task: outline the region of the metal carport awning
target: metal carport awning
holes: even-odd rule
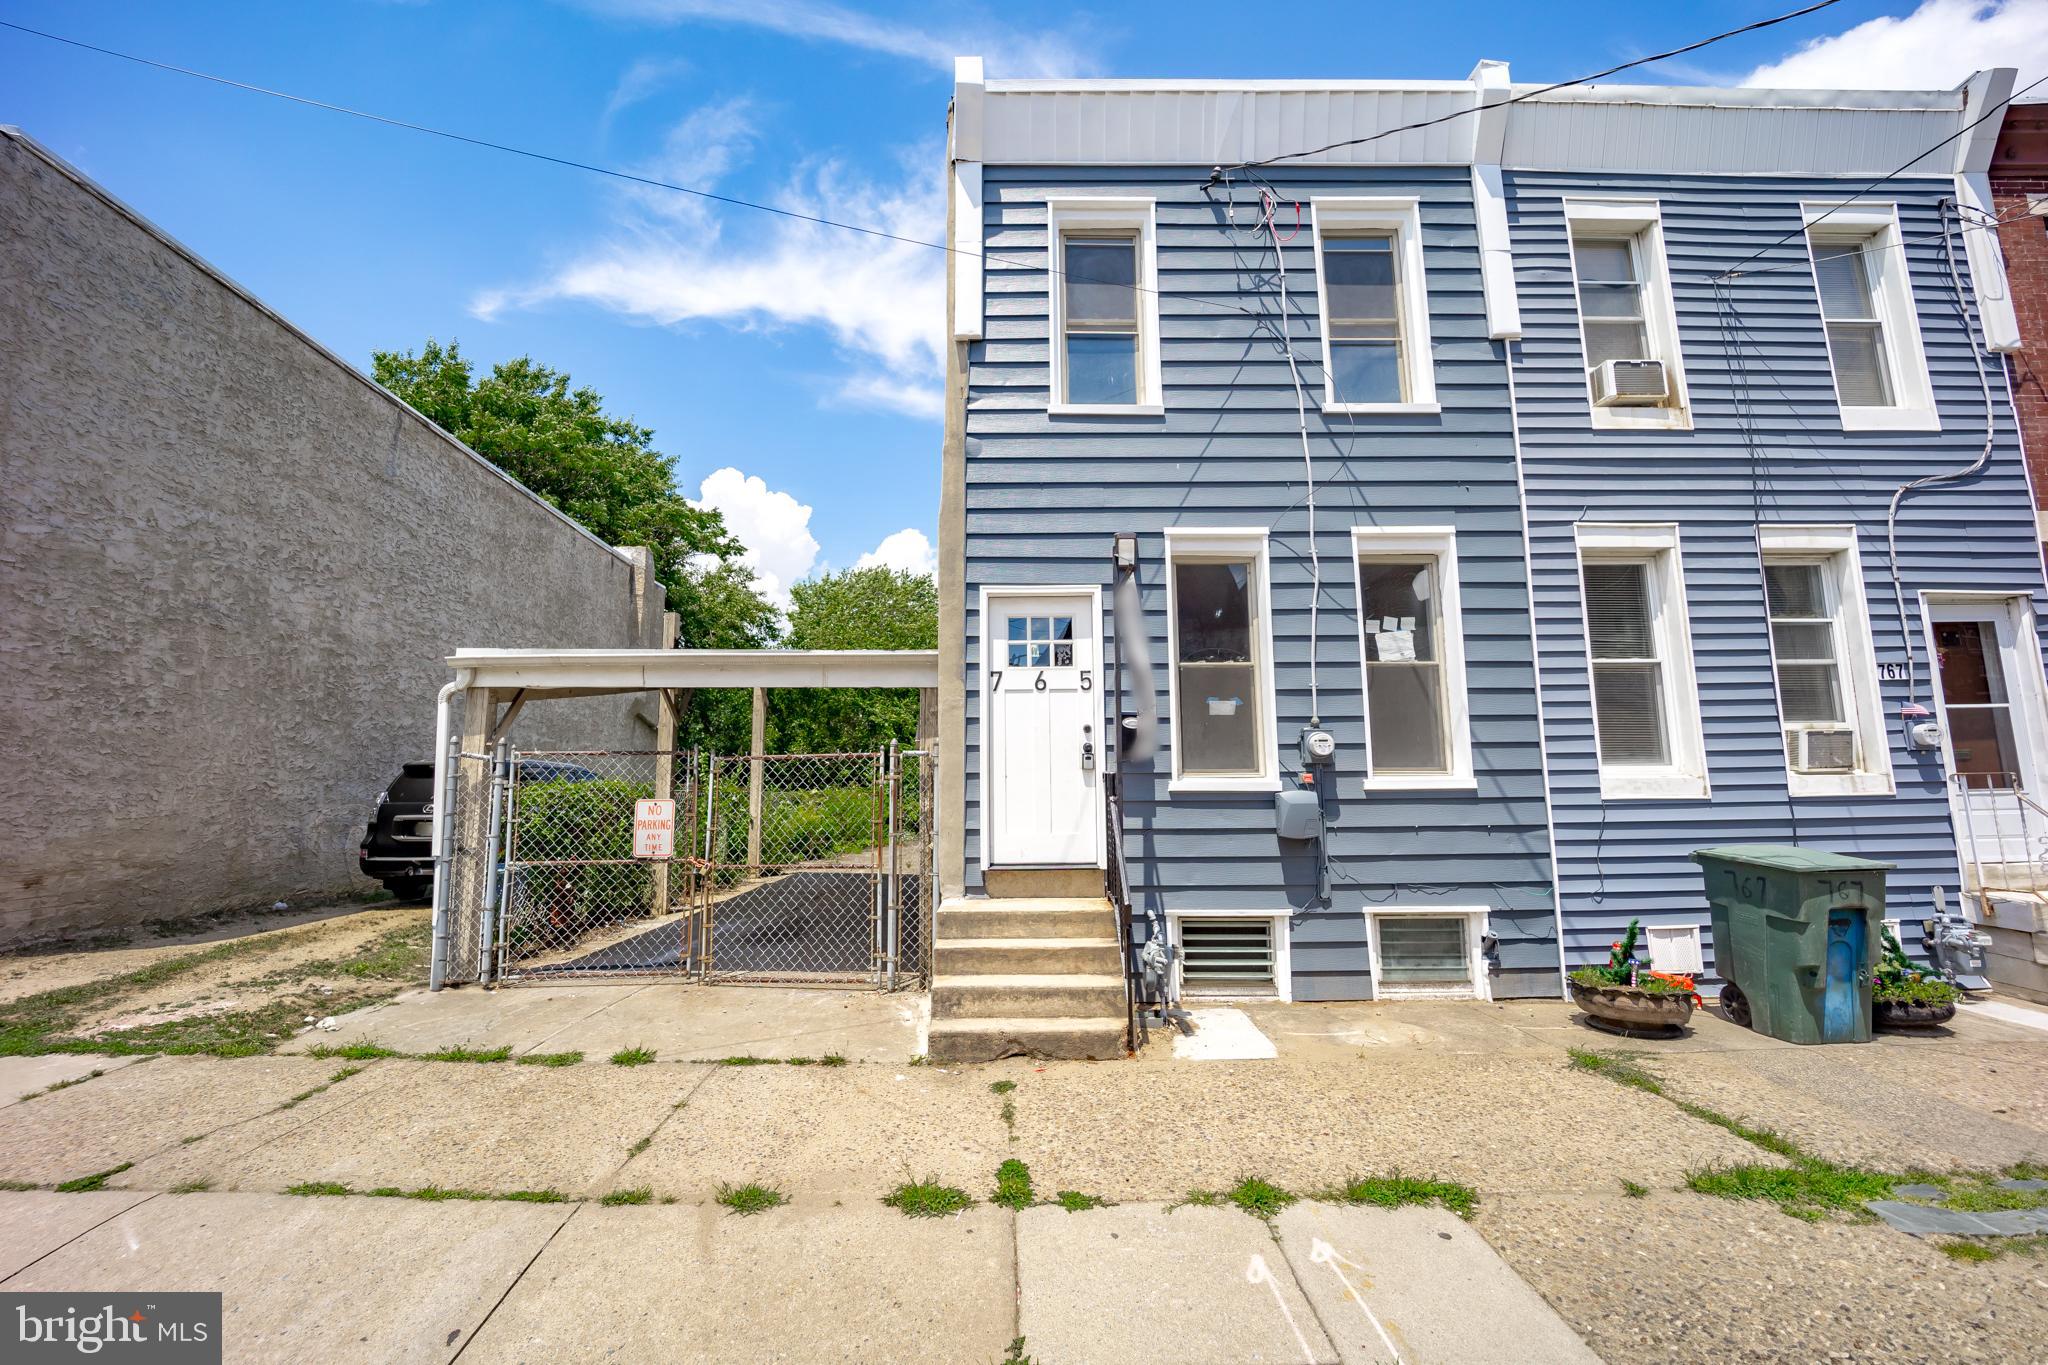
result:
[[[564,698],[683,688],[937,688],[939,672],[937,651],[823,650],[605,649],[566,650],[461,649],[445,660],[465,690],[523,691],[531,698]]]

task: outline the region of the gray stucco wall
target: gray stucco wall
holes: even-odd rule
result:
[[[371,802],[404,760],[430,756],[433,700],[454,647],[615,647],[658,643],[660,591],[636,592],[634,562],[596,541],[235,288],[25,138],[0,133],[0,673],[8,700],[0,724],[0,943],[359,887],[355,849]],[[517,733],[530,745],[646,745],[638,698],[534,706]]]
[[[1124,642],[1152,658],[1164,750],[1124,771],[1128,867],[1139,909],[1254,912],[1288,916],[1296,999],[1360,999],[1372,994],[1366,912],[1386,909],[1485,906],[1501,948],[1495,995],[1556,995],[1559,976],[1521,514],[1504,349],[1487,338],[1469,176],[1462,168],[1273,168],[1283,202],[1350,193],[1419,199],[1439,414],[1345,418],[1324,415],[1313,239],[1306,227],[1287,244],[1290,332],[1312,389],[1308,418],[1319,483],[1316,546],[1324,570],[1313,638],[1302,457],[1293,386],[1272,323],[1281,314],[1271,251],[1241,187],[1238,226],[1203,185],[1208,167],[987,167],[984,171],[987,300],[984,339],[970,346],[965,446],[967,886],[982,885],[983,772],[980,589],[1000,585],[1100,586],[1108,603],[1112,536],[1137,533],[1146,638]],[[1275,835],[1272,794],[1168,792],[1174,726],[1168,680],[1164,530],[1200,526],[1269,527],[1279,768],[1292,773],[1295,737],[1310,715],[1309,658],[1318,661],[1321,720],[1338,736],[1338,761],[1328,775],[1332,898],[1320,905],[1313,860]],[[1353,527],[1456,526],[1476,788],[1457,791],[1361,791],[1365,714],[1350,535]],[[1139,419],[1050,417],[1046,199],[1068,193],[1127,193],[1156,199],[1165,416]]]

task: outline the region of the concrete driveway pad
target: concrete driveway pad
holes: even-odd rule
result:
[[[1072,1213],[1042,1205],[1017,1215],[1019,1327],[1029,1355],[1043,1365],[1124,1365],[1133,1361],[1170,1360],[1182,1365],[1252,1365],[1266,1362],[1317,1365],[1341,1360],[1278,1246],[1262,1222],[1233,1210],[1143,1204]]]
[[[1274,1222],[1288,1262],[1347,1365],[1381,1365],[1398,1360],[1480,1365],[1511,1360],[1524,1365],[1598,1365],[1598,1360],[1563,1321],[1464,1221],[1441,1209],[1414,1207],[1387,1209],[1302,1203],[1285,1210]]]
[[[465,1202],[429,1204],[387,1199],[314,1198],[230,1193],[158,1197],[112,1219],[6,1283],[7,1290],[223,1291],[224,1357],[230,1361],[448,1361],[570,1212],[561,1206]]]
[[[873,1205],[856,1208],[789,1207],[743,1218],[714,1207],[582,1207],[521,1279],[462,1358],[468,1362],[698,1361],[745,1365],[755,1362],[927,1362],[943,1365],[997,1361],[1014,1335],[1015,1263],[1009,1214],[984,1206],[951,1218],[918,1221]]]
[[[330,1078],[338,1064],[310,1059],[267,1057],[227,1060],[193,1057],[169,1057],[125,1068],[91,1082],[0,1109],[0,1178],[51,1184],[103,1171],[177,1146],[185,1138],[251,1119]]]
[[[547,1038],[542,1051],[581,1050],[596,1058],[626,1047],[654,1047],[665,1060],[712,1060],[740,1054],[780,1058],[840,1055],[849,1059],[903,1065],[917,1052],[917,1014],[926,998],[914,992],[888,994],[865,990],[716,986],[663,982],[652,984]]]
[[[89,1077],[96,1071],[110,1072],[134,1063],[138,1058],[130,1056],[101,1056],[86,1054],[50,1054],[44,1056],[0,1057],[0,1107],[19,1102],[58,1083],[79,1081]]]
[[[101,1223],[152,1196],[147,1192],[104,1191],[69,1194],[46,1192],[0,1192],[0,1282]]]
[[[335,1031],[310,1031],[296,1036],[279,1049],[286,1053],[305,1052],[317,1046],[372,1042],[406,1053],[429,1053],[462,1045],[482,1049],[511,1045],[515,1052],[567,1050],[547,1045],[548,1038],[588,1016],[604,1010],[645,987],[644,983],[489,990],[472,988],[434,992],[413,989],[389,1001],[340,1016]]]
[[[1676,1185],[1688,1169],[1718,1161],[1771,1160],[1730,1134],[1686,1118],[1665,1101],[1566,1068],[1561,1057],[1478,1057],[1445,1051],[1371,1052],[1342,1067],[1274,1061],[1131,1067],[1100,1065],[1022,1074],[1015,1095],[1018,1139],[1013,1153],[1027,1161],[1041,1190],[1070,1189],[1121,1200],[1178,1198],[1191,1189],[1221,1189],[1253,1174],[1306,1194],[1356,1175],[1402,1173],[1459,1180],[1482,1188],[1612,1189],[1616,1170],[1640,1180]],[[1582,1140],[1589,1130],[1601,1134],[1598,1144]]]
[[[572,1196],[593,1192],[627,1159],[632,1146],[655,1129],[703,1078],[699,1068],[676,1066],[550,1068],[386,1060],[334,1087],[316,1121],[306,1121],[297,1109],[280,1116],[268,1130],[239,1142],[230,1134],[122,1175],[117,1183],[171,1183],[178,1178],[207,1178],[219,1189],[281,1190],[303,1182],[334,1181],[360,1189],[435,1185],[499,1192],[550,1189]]]
[[[651,1186],[656,1194],[691,1201],[708,1200],[720,1182],[761,1181],[796,1195],[844,1197],[849,1204],[874,1202],[900,1182],[933,1176],[983,1197],[993,1189],[996,1166],[1010,1153],[999,1102],[979,1073],[867,1065],[834,1068],[777,1066],[684,1068],[710,1076],[691,1101],[613,1181],[615,1188]]]

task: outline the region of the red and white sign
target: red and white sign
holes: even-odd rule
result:
[[[632,851],[635,858],[671,858],[674,851],[675,801],[671,799],[643,799],[636,801]]]

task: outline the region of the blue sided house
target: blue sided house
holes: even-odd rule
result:
[[[1956,92],[1861,94],[1664,88],[1530,90],[1483,62],[1462,82],[988,80],[976,59],[961,59],[950,122],[951,336],[942,517],[934,1056],[1109,1055],[1162,973],[1182,995],[1264,995],[1285,1000],[1557,996],[1569,966],[1603,956],[1619,928],[1641,918],[1659,964],[1712,973],[1695,847],[1783,841],[1881,857],[1898,864],[1891,913],[1904,921],[1987,881],[1966,877],[1964,839],[1980,823],[2011,815],[2048,751],[2048,692],[2033,617],[2043,594],[2040,556],[2002,367],[1994,351],[2018,344],[1983,180],[2010,72],[1987,73]],[[2027,858],[1984,823],[1991,863]]]

